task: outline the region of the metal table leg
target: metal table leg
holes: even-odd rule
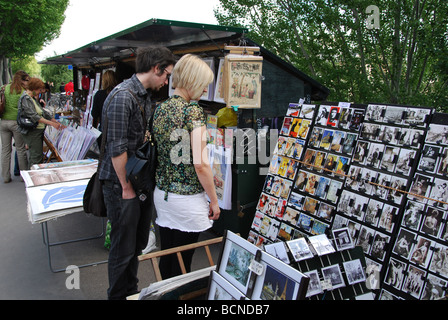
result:
[[[105,224],[103,218],[99,218],[101,219],[101,233],[98,235],[70,240],[51,243],[49,237],[47,221],[42,222],[41,227],[42,225],[42,233],[43,241],[46,246],[48,255],[48,259],[50,270],[55,273],[67,270],[64,268],[58,269],[54,269],[52,265],[51,252],[51,247],[61,245],[83,241],[96,239],[100,238],[104,236],[104,228]],[[103,261],[95,262],[76,266],[80,268],[90,266],[94,266],[100,264],[106,263],[109,261],[105,260]]]

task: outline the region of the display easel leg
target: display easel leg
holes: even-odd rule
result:
[[[51,243],[49,237],[48,226],[46,221],[41,224],[42,230],[43,241],[46,246],[48,255],[48,261],[50,270],[55,273],[67,270],[65,268],[57,269],[53,268],[51,256],[51,247],[61,245],[78,242],[82,241],[98,239],[104,236],[104,229],[105,225],[103,217],[101,218],[101,233],[90,237],[81,238],[70,240]],[[94,266],[100,264],[107,263],[107,259],[103,261],[96,262],[80,265],[76,267],[80,268],[90,266]]]

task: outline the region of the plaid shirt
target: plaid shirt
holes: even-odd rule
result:
[[[131,78],[121,83],[109,94],[104,103],[102,115],[103,129],[105,128],[105,121],[108,121],[107,125],[106,142],[104,156],[99,169],[99,176],[100,180],[111,180],[119,183],[119,181],[112,164],[111,158],[118,156],[126,152],[129,158],[143,143],[147,120],[150,115],[151,105],[150,93],[146,90],[138,79],[135,74]],[[139,104],[145,111],[145,118],[143,121],[143,116]]]

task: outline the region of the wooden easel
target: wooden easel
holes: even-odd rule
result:
[[[210,266],[214,266],[215,264],[212,257],[209,246],[215,244],[221,243],[224,237],[219,237],[212,239],[206,240],[195,243],[177,247],[164,250],[141,255],[137,258],[140,261],[151,259],[152,264],[154,269],[155,276],[157,281],[161,281],[162,279],[157,259],[163,256],[172,254],[176,254],[178,259],[182,274],[187,274],[186,270],[185,265],[183,261],[181,253],[184,251],[190,250],[202,247],[205,249]]]
[[[44,136],[43,140],[44,142],[47,146],[51,153],[49,157],[46,157],[46,159],[45,163],[49,163],[52,159],[54,159],[58,162],[62,162],[63,161],[58,152],[52,143]]]

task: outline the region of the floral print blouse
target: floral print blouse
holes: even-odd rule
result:
[[[157,107],[154,113],[153,128],[154,136],[157,144],[158,158],[158,165],[156,171],[156,184],[159,189],[165,191],[165,200],[167,200],[168,192],[185,195],[197,194],[205,191],[200,183],[194,168],[190,140],[190,134],[194,128],[205,126],[205,116],[202,108],[195,102],[188,102],[180,96],[174,95]]]

